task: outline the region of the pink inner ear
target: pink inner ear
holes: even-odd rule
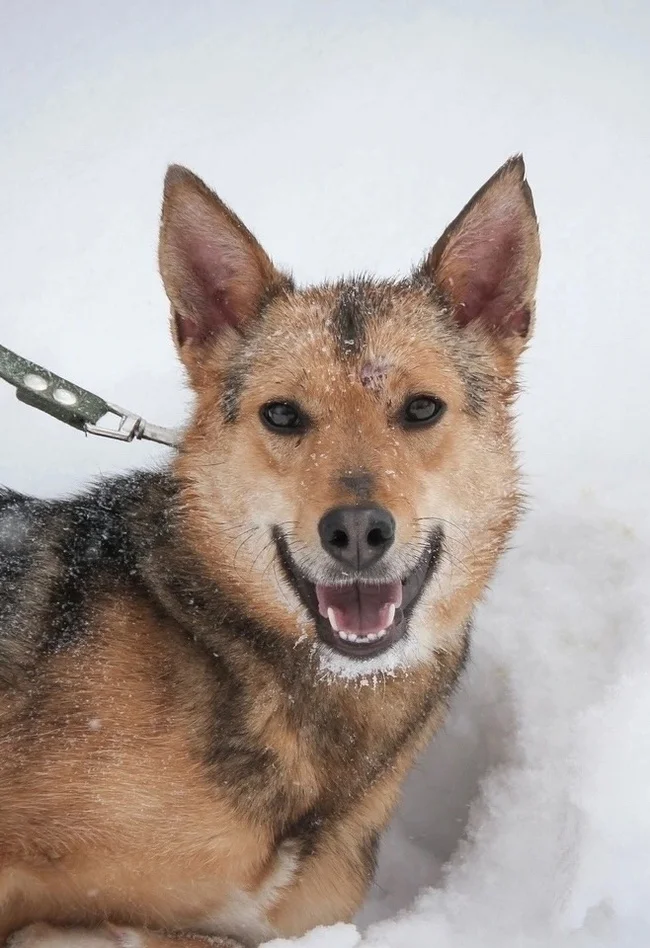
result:
[[[526,336],[529,331],[539,252],[539,247],[534,210],[520,178],[508,172],[490,181],[470,202],[448,229],[432,252],[432,276],[452,303],[456,320],[463,327],[477,320],[494,335],[504,337],[515,335]]]
[[[176,324],[178,341],[181,346],[189,341],[201,344],[226,326],[237,327],[237,320],[234,313],[228,306],[224,298],[221,303],[218,299],[214,299],[214,306],[207,310],[205,319],[197,320],[182,314],[175,310],[174,317]]]
[[[212,338],[228,327],[239,327],[256,313],[265,288],[272,282],[275,272],[270,261],[253,236],[220,200],[187,172],[173,174],[165,194],[159,256],[165,287],[173,308],[177,340],[180,346],[189,341],[200,344]]]
[[[452,296],[458,301],[457,318],[462,327],[480,317],[486,326],[495,332],[525,334],[530,320],[530,311],[528,307],[517,307],[521,291],[519,276],[521,271],[521,259],[524,252],[522,241],[515,229],[506,227],[501,230],[497,228],[492,233],[474,234],[475,239],[464,246],[462,240],[450,251],[454,256],[458,255],[457,268],[464,263],[463,269],[455,278],[450,274],[447,280],[448,288]]]
[[[228,287],[236,279],[236,275],[228,265],[223,249],[212,242],[203,240],[200,236],[189,242],[185,249],[187,274],[189,278],[184,285],[188,315],[176,313],[179,340],[181,344],[189,340],[196,342],[203,342],[227,326],[235,327],[239,321],[228,292]]]

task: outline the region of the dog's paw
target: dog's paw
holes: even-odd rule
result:
[[[143,948],[144,942],[136,930],[107,925],[94,929],[68,928],[57,928],[44,923],[35,923],[13,934],[7,943],[7,948]]]

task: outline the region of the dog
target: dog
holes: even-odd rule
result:
[[[483,185],[407,279],[354,278],[298,289],[230,209],[191,171],[172,165],[165,179],[159,250],[160,271],[171,306],[172,334],[195,397],[194,409],[169,466],[101,481],[80,495],[57,501],[28,498],[6,488],[0,497],[0,941],[16,948],[122,945],[143,948],[250,945],[354,917],[372,881],[378,844],[414,759],[444,720],[448,703],[467,657],[472,616],[520,514],[521,494],[512,427],[518,360],[531,335],[540,249],[536,215],[521,156],[515,156]]]

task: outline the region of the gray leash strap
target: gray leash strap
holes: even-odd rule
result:
[[[0,377],[16,388],[16,396],[21,402],[45,412],[56,419],[88,434],[129,442],[136,440],[147,440],[175,447],[179,440],[179,434],[176,430],[151,424],[138,415],[111,403],[0,345]],[[116,420],[115,427],[105,426],[109,417]],[[105,418],[104,425],[98,423]]]

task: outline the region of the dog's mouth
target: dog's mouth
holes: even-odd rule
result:
[[[340,654],[359,659],[372,658],[388,650],[407,634],[410,617],[434,570],[440,555],[443,533],[438,529],[431,534],[414,568],[400,580],[385,582],[360,580],[332,585],[312,582],[301,573],[291,554],[287,540],[279,528],[275,528],[274,537],[280,561],[286,578],[314,620],[317,632],[322,641]]]

